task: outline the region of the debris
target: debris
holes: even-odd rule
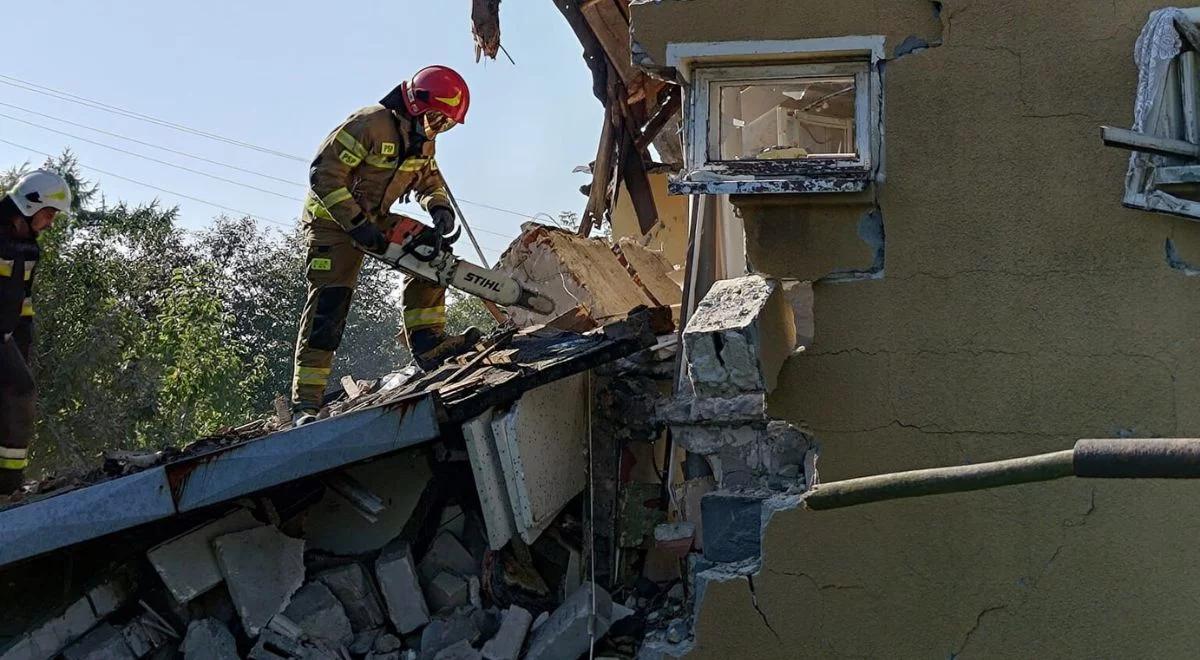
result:
[[[325,485],[343,498],[368,522],[373,524],[378,522],[378,516],[386,507],[382,499],[345,472],[338,472],[326,476],[323,481]]]
[[[625,314],[640,306],[654,306],[653,302],[634,281],[604,240],[584,238],[572,232],[530,222],[522,225],[522,234],[504,254],[496,268],[512,276],[523,285],[537,290],[554,301],[556,310],[565,311],[582,304],[596,320]],[[519,328],[550,321],[550,317],[511,307],[510,318]]]
[[[434,618],[421,633],[420,654],[421,660],[432,660],[443,650],[461,641],[465,641],[471,644],[475,643],[481,635],[476,623],[468,612],[459,612],[447,618]]]
[[[147,557],[177,602],[185,603],[223,582],[223,577],[212,548],[212,542],[218,537],[262,526],[247,509],[238,509],[221,518],[200,526],[155,546],[147,552]]]
[[[661,487],[658,483],[641,483],[636,482],[623,485],[621,492],[621,512],[619,516],[619,534],[618,541],[621,548],[641,547],[647,538],[653,534],[656,526],[666,518],[666,512],[660,507]]]
[[[234,637],[222,623],[214,619],[209,618],[190,622],[181,650],[186,660],[237,660],[238,656]]]
[[[412,516],[426,484],[432,479],[428,463],[420,452],[404,452],[362,465],[353,466],[342,471],[387,504],[386,508],[374,514],[378,521],[373,523],[359,514],[357,509],[342,495],[327,490],[321,500],[309,508],[305,523],[306,538],[311,548],[341,555],[356,555],[379,550],[389,543]]]
[[[353,633],[350,622],[341,604],[326,585],[320,582],[310,582],[297,591],[284,611],[284,615],[299,626],[307,637],[327,642],[332,645],[349,645],[353,640]]]
[[[624,259],[627,269],[656,305],[669,307],[680,304],[682,297],[682,289],[669,275],[675,272],[674,266],[668,261],[661,251],[649,249],[635,239],[628,237],[621,237],[613,251],[619,251],[619,258]]]
[[[676,522],[672,523],[665,523],[657,525],[654,530],[654,538],[656,546],[668,553],[673,554],[681,559],[686,556],[691,549],[696,530],[696,524],[689,522]]]
[[[378,628],[384,624],[385,618],[378,597],[364,568],[357,562],[326,570],[314,578],[325,585],[341,603],[353,629],[359,631]]]
[[[493,603],[501,606],[518,605],[532,611],[550,610],[555,604],[553,596],[541,575],[536,571],[528,557],[519,557],[514,544],[510,544],[498,552],[489,552],[484,563],[485,570],[483,587]]]
[[[251,660],[283,660],[306,657],[306,650],[299,640],[279,633],[270,629],[264,629],[247,657]]]
[[[549,612],[543,611],[536,618],[531,625],[530,631],[532,632],[535,631],[545,623],[549,618]]]
[[[374,650],[376,641],[384,634],[382,628],[376,628],[361,631],[355,634],[351,644],[347,647],[350,653],[357,656],[361,656],[366,655]],[[399,646],[399,641],[397,638],[397,643]],[[394,636],[387,635],[394,638]]]
[[[75,643],[63,650],[62,657],[66,660],[136,660],[137,656],[130,649],[121,633],[114,627],[107,623],[102,623]]]
[[[670,643],[675,644],[681,643],[690,636],[689,626],[686,620],[678,619],[671,622],[668,627],[667,638]]]
[[[462,429],[488,536],[488,545],[493,550],[500,550],[516,533],[516,526],[501,458],[492,427],[493,411],[489,410],[463,424]]]
[[[395,651],[400,650],[402,646],[401,640],[395,636],[389,633],[384,633],[375,640],[374,647],[374,651],[378,653],[389,653]]]
[[[460,540],[464,539],[466,517],[462,508],[456,504],[443,508],[439,522],[439,529],[450,533]]]
[[[418,571],[423,585],[427,585],[441,574],[448,571],[456,575],[464,577],[479,574],[479,566],[477,562],[454,535],[448,532],[438,534],[425,556],[418,565]]]
[[[129,648],[136,657],[140,658],[144,657],[173,640],[179,639],[178,633],[158,615],[149,611],[134,618],[121,628],[120,632]]]
[[[716,282],[693,313],[683,334],[688,360],[688,372],[697,396],[728,396],[746,392],[770,392],[775,387],[779,371],[796,346],[797,335],[794,315],[778,282],[757,275]]]
[[[398,631],[404,634],[414,631],[429,622],[429,612],[413,565],[409,547],[402,543],[385,549],[377,561],[375,571],[391,621]]]
[[[480,656],[480,652],[472,647],[468,641],[462,640],[440,651],[434,658],[434,660],[479,660]]]
[[[228,586],[231,597],[246,630],[253,637],[274,616],[283,610],[304,579],[303,553],[305,542],[284,535],[273,527],[260,527],[255,529],[224,535],[213,541],[218,563]]]
[[[563,658],[576,658],[588,650],[591,637],[589,632],[594,590],[595,608],[594,638],[599,639],[603,637],[611,624],[612,604],[610,596],[604,589],[589,582],[585,584],[558,607],[544,624],[533,633],[525,660],[557,660]]]
[[[485,660],[517,660],[533,618],[528,611],[518,606],[513,605],[504,611],[499,631],[483,646],[482,655]]]
[[[7,648],[0,650],[0,660],[23,660],[27,658],[50,658],[55,656],[65,647],[82,636],[98,622],[89,600],[85,597],[78,600],[65,609],[63,613],[46,621],[32,629]]]
[[[702,498],[701,505],[705,536],[704,557],[713,562],[736,562],[761,556],[762,519],[762,498],[717,491],[707,494]]]
[[[426,598],[430,608],[434,611],[441,611],[468,604],[469,600],[469,587],[466,581],[449,572],[442,572],[430,582],[426,590]]]
[[[105,581],[89,590],[87,596],[95,615],[99,619],[104,619],[113,613],[127,602],[136,589],[135,579],[131,569],[121,568],[109,575]]]
[[[482,601],[481,584],[480,578],[472,575],[468,580],[469,604],[476,609],[481,609],[483,605]]]

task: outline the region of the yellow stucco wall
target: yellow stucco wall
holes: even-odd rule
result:
[[[677,266],[682,266],[686,258],[689,208],[687,197],[667,195],[667,174],[653,173],[649,177],[652,191],[659,216],[659,224],[652,229],[646,245],[652,249],[662,251],[667,260]],[[612,212],[613,237],[628,237],[639,239],[643,238],[636,214],[627,191],[623,184]]]
[[[1078,437],[1200,436],[1200,279],[1168,266],[1163,244],[1172,238],[1181,257],[1200,264],[1200,224],[1120,207],[1126,153],[1101,146],[1099,125],[1130,125],[1136,78],[1131,49],[1149,11],[1165,2],[1080,0],[997,2],[946,0],[937,18],[925,0],[742,0],[735,11],[719,0],[662,0],[633,6],[634,36],[659,62],[668,42],[887,34],[889,52],[910,33],[941,45],[885,64],[886,178],[873,199],[736,198],[745,220],[749,258],[757,270],[779,277],[821,278],[834,271],[867,267],[873,254],[856,233],[862,216],[877,205],[886,231],[886,266],[882,279],[815,285],[815,343],[786,365],[770,413],[811,429],[822,444],[820,475],[824,481],[888,471],[976,462],[1069,447]],[[745,579],[709,585],[698,622],[697,658],[898,657],[1193,657],[1200,646],[1200,630],[1193,623],[1200,586],[1200,483],[1100,482],[1071,481],[819,512],[779,512],[766,530],[764,570],[753,581],[758,609]]]

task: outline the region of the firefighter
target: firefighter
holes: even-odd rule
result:
[[[310,188],[301,220],[307,244],[307,295],[300,324],[295,355],[292,401],[298,425],[312,421],[320,409],[335,352],[340,343],[363,257],[362,251],[385,252],[387,242],[385,235],[402,218],[389,210],[396,201],[414,196],[434,220],[434,230],[453,238],[456,216],[434,157],[435,137],[465,120],[469,104],[469,91],[463,77],[448,67],[430,65],[388,93],[378,104],[359,109],[339,126],[321,144],[310,168]],[[445,335],[445,288],[409,277],[402,292],[404,326],[408,344],[419,366],[426,369],[470,347],[480,334],[474,328],[459,336]]]
[[[48,228],[58,214],[69,212],[72,198],[70,188],[62,176],[45,170],[37,170],[22,177],[0,201],[0,475],[0,496],[8,495],[19,489],[24,482],[24,470],[28,462],[28,449],[34,430],[36,389],[30,366],[34,311],[31,299],[33,282],[40,251],[37,241],[38,234]]]

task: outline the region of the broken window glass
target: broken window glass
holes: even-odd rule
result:
[[[856,81],[853,76],[782,81],[719,83],[719,109],[716,135],[717,145],[709,144],[709,159],[723,161],[752,160],[784,160],[814,158],[856,159],[858,155],[856,140]]]

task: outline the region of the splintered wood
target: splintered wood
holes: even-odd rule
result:
[[[561,229],[526,223],[522,234],[505,253],[497,267],[527,286],[554,300],[557,310],[575,315],[582,313],[594,320],[619,318],[640,307],[672,306],[678,303],[681,296],[680,288],[665,274],[672,269],[661,256],[632,241],[623,242],[620,249],[626,263],[614,253],[613,249],[605,240],[585,238]],[[514,308],[509,310],[515,323],[521,327],[552,322],[553,318]]]

